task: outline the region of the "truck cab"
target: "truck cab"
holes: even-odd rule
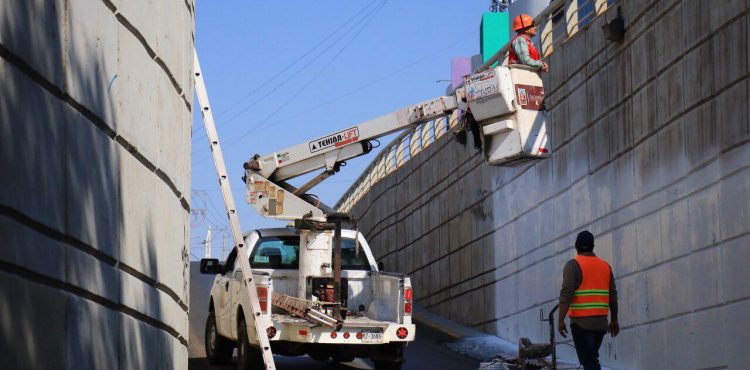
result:
[[[324,361],[330,358],[342,362],[352,361],[356,357],[372,359],[377,369],[399,369],[403,361],[403,349],[415,338],[415,327],[412,323],[411,316],[413,296],[410,279],[404,275],[381,272],[364,237],[353,230],[341,230],[341,299],[347,313],[340,330],[318,325],[274,307],[271,301],[274,292],[294,297],[305,296],[308,300],[326,302],[329,297],[330,289],[326,283],[331,277],[325,265],[311,267],[321,272],[300,280],[300,251],[301,231],[292,227],[255,230],[244,235],[249,259],[261,308],[261,313],[273,323],[266,330],[273,354],[292,356],[307,355],[314,359]],[[258,345],[249,313],[249,301],[243,286],[243,277],[235,248],[225,262],[211,269],[203,268],[201,272],[216,274],[211,291],[206,329],[206,353],[210,361],[218,364],[228,362],[233,349],[245,340],[252,346]],[[323,253],[334,253],[330,243],[318,243]],[[246,357],[252,357],[255,352],[251,347]]]

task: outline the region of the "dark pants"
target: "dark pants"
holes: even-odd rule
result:
[[[605,331],[591,331],[583,329],[574,324],[571,324],[571,332],[580,364],[583,366],[584,370],[602,370],[598,359],[599,355],[598,352],[603,340],[603,338],[606,333]]]

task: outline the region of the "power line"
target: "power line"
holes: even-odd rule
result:
[[[373,1],[361,9],[346,21],[329,34],[323,39],[314,45],[303,54],[268,79],[264,82],[257,86],[249,93],[234,102],[227,108],[217,114],[216,118],[220,117],[260,90],[264,86],[288,70],[321,45],[336,34],[343,28],[350,23],[368,8],[377,2]]]
[[[289,104],[312,84],[321,74],[327,70],[330,66],[357,37],[362,33],[369,23],[373,20],[375,15],[386,5],[387,1],[385,1],[367,15],[369,16],[357,33],[329,60],[327,64],[293,95],[285,102],[270,114],[268,115],[256,125],[249,130],[237,137],[236,137],[234,141],[230,142],[224,147],[225,149],[240,141],[240,140],[256,130],[260,126]]]
[[[270,123],[260,128],[259,131],[272,127],[273,125],[290,121],[298,117],[320,109],[335,102],[348,97],[378,83],[388,79],[425,61],[465,40],[467,38],[478,33],[478,31],[473,31],[464,35],[452,42],[403,66],[395,70],[370,81],[356,88],[314,106],[282,119]],[[201,163],[211,157],[209,156],[196,161],[195,164]]]
[[[216,216],[215,214],[210,213],[208,214],[213,215],[209,219],[214,226],[222,226],[226,225],[226,219],[225,221],[221,221],[221,218]]]
[[[202,208],[206,210],[206,218],[212,223],[216,226],[224,226],[227,224],[227,220],[223,220],[222,213],[217,210],[211,199],[206,192],[200,191],[193,191],[197,198],[201,200],[203,204]]]
[[[227,217],[226,215],[219,211],[218,210],[214,204],[211,198],[207,196],[209,203],[210,208],[214,210],[217,214],[221,215],[223,214],[223,217]],[[228,219],[224,221],[223,225],[226,225]]]
[[[312,58],[298,70],[290,76],[269,90],[272,92],[276,91],[293,79],[300,73],[315,62],[319,58],[324,55],[363,21],[368,17],[372,16],[374,12],[378,11],[386,3],[384,2],[377,7],[371,10],[366,14],[354,25],[348,29],[337,38],[322,51]],[[225,121],[218,125],[218,127],[222,127],[233,121],[262,101],[272,94],[265,94],[241,110]],[[191,141],[194,143],[206,136],[204,133]]]
[[[315,49],[335,35],[343,28],[357,18],[369,8],[373,4],[378,2],[372,2],[358,12],[321,41],[314,46],[292,63],[263,83],[254,89],[247,95],[217,116],[217,118],[230,110],[269,83],[284,72],[288,70],[299,61],[309,54]],[[349,28],[337,38],[321,52],[308,60],[308,62],[290,76],[272,88],[271,91],[277,90],[283,86],[316,61],[334,46],[352,30],[359,25],[356,24]],[[265,99],[272,94],[265,94],[226,120],[217,125],[217,129],[224,127]],[[380,8],[386,2],[384,2],[372,9],[359,20],[358,23],[362,21]],[[191,140],[194,143],[206,136],[204,132]],[[196,133],[201,128],[196,128],[192,133]]]
[[[461,42],[468,37],[477,34],[479,31],[474,31],[465,35],[453,42],[433,52],[405,65],[396,70],[371,81],[356,88],[315,106],[302,111],[281,120],[274,122],[275,123],[285,122],[304,114],[317,110],[325,106],[364,90],[366,88],[376,84],[396,75],[420,63],[425,61],[455,45]],[[272,125],[267,125],[262,128],[263,129],[270,127]]]
[[[191,228],[200,227],[198,226],[202,225],[206,218],[206,210],[202,208],[191,208],[190,212],[191,216],[191,220],[190,224]]]

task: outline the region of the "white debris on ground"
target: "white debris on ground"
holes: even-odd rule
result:
[[[487,335],[479,335],[481,336],[464,337],[457,340],[457,341],[444,344],[449,348],[464,355],[484,361],[489,361],[499,356],[505,358],[515,358],[517,351],[517,345],[495,336]]]
[[[454,351],[469,357],[477,359],[481,361],[478,370],[512,370],[518,368],[511,365],[507,365],[500,359],[516,359],[518,346],[497,336],[485,335],[466,337],[460,338],[454,342],[445,343],[445,346]],[[578,363],[562,360],[558,358],[558,369],[579,369],[580,367]],[[603,367],[602,370],[608,370]]]
[[[484,362],[480,363],[478,370],[511,370],[509,367],[500,360],[494,360],[490,362]]]
[[[516,359],[518,348],[517,344],[505,340],[496,336],[490,335],[440,316],[425,309],[419,305],[414,305],[414,318],[419,324],[427,326],[450,337],[454,341],[443,344],[448,348],[456,352],[480,361],[479,370],[513,370],[513,365],[505,366],[503,359]],[[580,365],[576,362],[562,360],[558,358],[558,369],[581,369]],[[610,370],[610,369],[602,367],[603,370]]]

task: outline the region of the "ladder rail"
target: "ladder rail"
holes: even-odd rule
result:
[[[245,258],[248,246],[245,245],[242,231],[231,190],[225,164],[204,81],[198,58],[197,52],[194,48],[194,73],[195,93],[198,99],[208,140],[224,202],[234,244],[240,264],[245,288],[250,301],[252,320],[263,361],[266,370],[276,370],[270,345],[270,341],[266,334],[265,328],[273,325],[269,318],[261,314],[260,304],[248,257]]]

